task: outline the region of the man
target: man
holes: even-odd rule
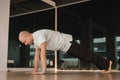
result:
[[[46,69],[46,50],[60,50],[66,52],[68,54],[83,60],[87,62],[91,62],[95,64],[99,69],[104,70],[105,70],[105,73],[110,73],[112,64],[112,61],[110,60],[108,60],[99,55],[95,53],[93,53],[87,50],[82,43],[78,44],[73,38],[72,35],[68,34],[60,33],[61,32],[45,29],[41,29],[43,30],[39,30],[33,33],[31,33],[27,31],[21,31],[19,34],[19,38],[20,42],[24,43],[25,45],[29,45],[33,43],[34,43],[35,47],[35,51],[34,64],[35,62],[34,67],[34,72],[33,70],[32,74],[44,74]],[[42,69],[42,71],[40,72],[38,72],[38,66],[41,59]]]

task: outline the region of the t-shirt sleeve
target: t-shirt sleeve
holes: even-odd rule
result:
[[[46,41],[46,39],[44,35],[40,35],[40,37],[38,39],[38,44],[41,49],[41,44]]]

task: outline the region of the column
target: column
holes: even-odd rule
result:
[[[9,14],[10,4],[10,0],[0,0],[0,71],[7,71],[7,61],[8,47],[8,37],[9,23]]]

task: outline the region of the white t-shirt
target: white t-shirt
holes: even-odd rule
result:
[[[66,51],[70,48],[71,44],[70,41],[72,41],[72,35],[61,33],[57,31],[50,30],[46,29],[41,29],[43,30],[39,30],[35,32],[32,34],[34,39],[34,44],[36,48],[41,48],[41,44],[46,41],[47,45],[46,49],[49,50],[60,50],[66,52],[68,52]]]

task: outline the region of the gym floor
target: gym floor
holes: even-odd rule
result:
[[[44,75],[35,75],[27,74],[26,72],[20,71],[22,72],[17,71],[15,72],[0,72],[0,79],[3,80],[120,80],[120,72],[113,72],[110,74],[106,74],[99,72],[94,72],[96,71],[92,72],[65,72],[51,73],[47,73]]]

